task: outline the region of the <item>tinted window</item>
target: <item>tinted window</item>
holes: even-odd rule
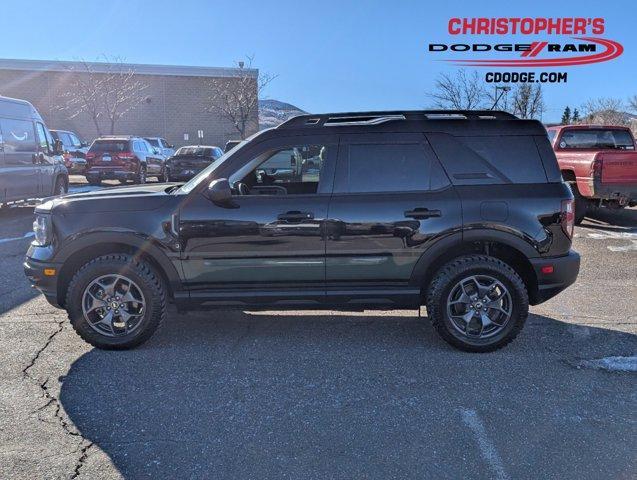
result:
[[[635,149],[632,138],[628,131],[617,129],[570,129],[564,131],[560,139],[559,147],[562,149],[610,149],[631,150]]]
[[[146,142],[147,140],[152,146],[156,147],[160,147],[160,144],[158,139],[148,138],[146,138]]]
[[[428,133],[427,136],[435,152],[454,184],[461,185],[495,184],[516,183],[546,183],[547,179],[543,164],[533,137],[529,136],[493,136],[471,137],[456,137],[448,134]]]
[[[4,118],[0,120],[0,128],[2,132],[2,138],[4,142],[4,150],[6,153],[21,152],[34,152],[36,149],[36,142],[33,122],[29,121],[17,120]]]
[[[349,145],[348,178],[348,191],[352,193],[357,192],[374,192],[411,191],[428,190],[430,185],[430,172],[431,159],[427,157],[421,145],[415,144],[362,144],[362,145]]]
[[[124,152],[129,151],[129,142],[126,140],[97,140],[91,145],[90,150],[92,152]]]

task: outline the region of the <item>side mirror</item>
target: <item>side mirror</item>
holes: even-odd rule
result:
[[[230,185],[228,179],[222,178],[211,181],[207,188],[206,195],[212,202],[218,205],[223,206],[230,206],[232,203],[232,193]]]

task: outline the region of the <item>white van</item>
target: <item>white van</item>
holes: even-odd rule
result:
[[[66,193],[68,189],[68,172],[63,162],[62,149],[59,141],[54,141],[39,113],[29,102],[0,96],[0,205],[17,201],[37,199]]]

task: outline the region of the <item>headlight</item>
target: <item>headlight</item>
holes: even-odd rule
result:
[[[36,215],[35,219],[33,223],[33,230],[35,234],[35,241],[37,245],[44,246],[48,245],[51,241],[51,232],[50,217],[42,215]]]

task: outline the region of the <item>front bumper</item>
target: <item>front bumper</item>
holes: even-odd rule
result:
[[[27,255],[23,264],[25,274],[30,282],[32,287],[40,291],[45,297],[50,304],[58,308],[63,308],[61,304],[62,303],[58,297],[58,277],[62,265],[57,263],[42,261],[37,260]],[[55,269],[55,275],[45,275],[44,269]]]
[[[566,256],[556,257],[538,258],[530,259],[531,263],[536,275],[538,287],[536,292],[531,292],[530,297],[530,301],[531,305],[542,303],[555,296],[576,281],[579,272],[580,264],[580,255],[572,249]],[[552,267],[552,273],[542,273],[545,267]]]

